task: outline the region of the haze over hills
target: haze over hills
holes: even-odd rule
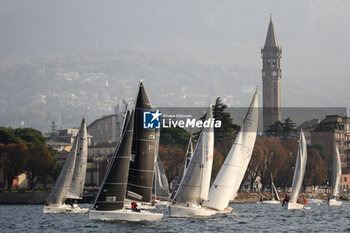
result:
[[[139,80],[143,79],[153,104],[157,106],[183,107],[203,107],[220,95],[227,104],[240,106],[242,101],[248,104],[256,82],[253,77],[257,76],[250,68],[231,65],[213,65],[178,57],[161,57],[147,53],[128,51],[102,52],[66,57],[49,62],[35,63],[24,63],[2,68],[2,84],[0,88],[1,107],[0,118],[0,125],[9,125],[15,127],[22,124],[44,130],[48,130],[52,121],[61,126],[71,126],[84,115],[89,122],[103,115],[113,113],[115,105],[123,98],[135,98]],[[232,93],[225,85],[235,86]]]
[[[349,33],[346,26],[350,24],[350,2],[346,0],[279,1],[275,0],[221,1],[202,0],[198,1],[78,1],[53,2],[41,1],[2,1],[0,11],[0,29],[2,33],[0,40],[0,125],[16,127],[22,125],[47,131],[53,119],[60,127],[70,127],[78,124],[83,114],[89,122],[103,115],[113,113],[112,107],[123,97],[134,97],[139,79],[144,79],[153,104],[160,106],[203,106],[220,95],[229,106],[247,106],[256,85],[261,86],[261,67],[260,48],[264,44],[270,12],[272,14],[278,41],[283,50],[282,56],[282,106],[304,106],[308,107],[349,106],[348,78],[350,74],[348,63],[350,54]]]

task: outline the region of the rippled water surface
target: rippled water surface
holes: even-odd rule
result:
[[[245,232],[288,232],[292,231],[305,232],[339,232],[350,231],[350,202],[344,202],[341,207],[330,207],[324,202],[322,203],[312,203],[308,204],[309,209],[288,211],[279,205],[247,204],[233,204],[234,211],[229,214],[219,214],[214,216],[203,218],[168,218],[168,210],[164,208],[165,219],[154,222],[131,223],[123,222],[108,222],[90,221],[87,214],[43,214],[43,206],[39,205],[7,205],[0,206],[0,232],[116,232],[120,233],[125,232],[213,232],[230,232],[234,231]]]

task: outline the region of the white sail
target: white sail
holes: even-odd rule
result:
[[[180,184],[182,180],[185,175],[191,159],[192,159],[193,154],[192,139],[192,135],[189,140],[189,141],[186,153],[180,170],[178,176],[176,183],[175,183],[173,191],[171,195],[170,199],[173,200]]]
[[[208,199],[212,169],[213,162],[214,142],[214,130],[211,123],[210,123],[210,127],[206,129],[203,129],[203,145],[202,143],[203,149],[202,148],[203,156],[203,177],[202,181],[201,198],[202,200],[206,200]],[[213,122],[212,104],[210,103],[206,119],[210,121],[208,122]]]
[[[87,132],[85,121],[83,118],[79,131],[77,138],[78,143],[77,144],[77,148],[75,164],[72,180],[67,193],[66,198],[78,199],[82,199],[84,188],[86,172],[87,164],[88,147]]]
[[[191,160],[186,173],[182,180],[173,200],[174,203],[178,202],[183,203],[187,202],[197,204],[201,204],[203,200],[207,200],[211,174],[213,157],[212,159],[213,151],[213,130],[211,126],[209,129],[203,129],[200,135],[195,149]],[[212,120],[211,105],[207,113],[207,118]]]
[[[292,186],[292,189],[290,197],[289,203],[296,203],[300,192],[305,172],[306,165],[307,159],[307,151],[306,142],[303,131],[301,129],[299,142],[298,153],[295,168]]]
[[[340,192],[341,173],[342,174],[341,168],[341,164],[340,155],[337,147],[335,144],[334,149],[334,153],[333,170],[332,184],[333,186],[333,197],[339,197],[340,193],[339,190]]]
[[[272,192],[275,199],[276,200],[278,200],[276,201],[280,200],[279,195],[275,186],[273,182],[272,183]]]
[[[251,157],[256,137],[258,121],[258,106],[257,91],[256,91],[242,125],[241,129],[224,162],[215,180],[210,189],[209,196],[209,200],[204,202],[203,205],[217,210],[223,210],[228,207],[229,202],[231,198],[236,196],[240,185],[242,181]]]
[[[66,159],[62,169],[56,182],[51,192],[45,205],[47,206],[54,207],[58,207],[63,206],[65,201],[67,192],[70,185],[74,170],[75,163],[77,150],[77,137],[79,136],[76,136],[74,142],[68,155]]]

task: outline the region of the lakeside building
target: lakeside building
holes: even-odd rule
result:
[[[88,186],[99,187],[103,180],[105,173],[107,170],[109,163],[110,160],[114,152],[117,145],[117,142],[102,142],[104,143],[99,143],[89,146],[88,151],[88,160],[86,178],[85,185]]]
[[[350,174],[342,174],[341,179],[341,192],[343,193],[347,193],[349,192],[350,180]]]
[[[45,133],[44,135],[46,140],[46,144],[59,152],[62,151],[73,144],[74,140],[74,139],[78,133],[79,129],[75,128],[67,128],[69,129],[64,129],[56,131],[53,130],[51,133]]]
[[[311,132],[311,145],[319,145],[323,148],[325,155],[325,160],[328,165],[332,167],[333,161],[334,145],[337,145],[340,154],[342,166],[342,170],[343,174],[349,173],[350,169],[350,121],[348,117],[337,115],[327,115],[318,125],[315,130]]]
[[[92,137],[92,144],[95,144],[109,142],[117,142],[119,138],[120,134],[122,130],[126,110],[130,104],[127,100],[123,99],[123,102],[115,106],[115,114],[107,115],[97,119],[87,126],[87,131]]]
[[[307,120],[297,127],[296,130],[298,132],[300,132],[301,129],[303,129],[304,134],[307,145],[311,145],[311,134],[318,126],[320,122],[320,120],[318,119],[314,119],[310,120]]]

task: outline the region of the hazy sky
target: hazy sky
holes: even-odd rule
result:
[[[72,54],[97,50],[124,49],[140,50],[163,54],[178,54],[217,63],[233,63],[250,66],[260,72],[261,67],[260,48],[264,44],[270,13],[272,13],[278,40],[283,49],[282,60],[283,105],[288,106],[310,105],[315,101],[319,105],[336,106],[347,106],[349,97],[348,87],[350,51],[350,13],[350,1],[346,0],[226,0],[200,0],[196,1],[184,0],[94,1],[85,0],[33,1],[0,0],[0,61],[19,61],[23,57],[42,55]],[[293,102],[293,96],[301,92],[305,93],[305,103]]]

